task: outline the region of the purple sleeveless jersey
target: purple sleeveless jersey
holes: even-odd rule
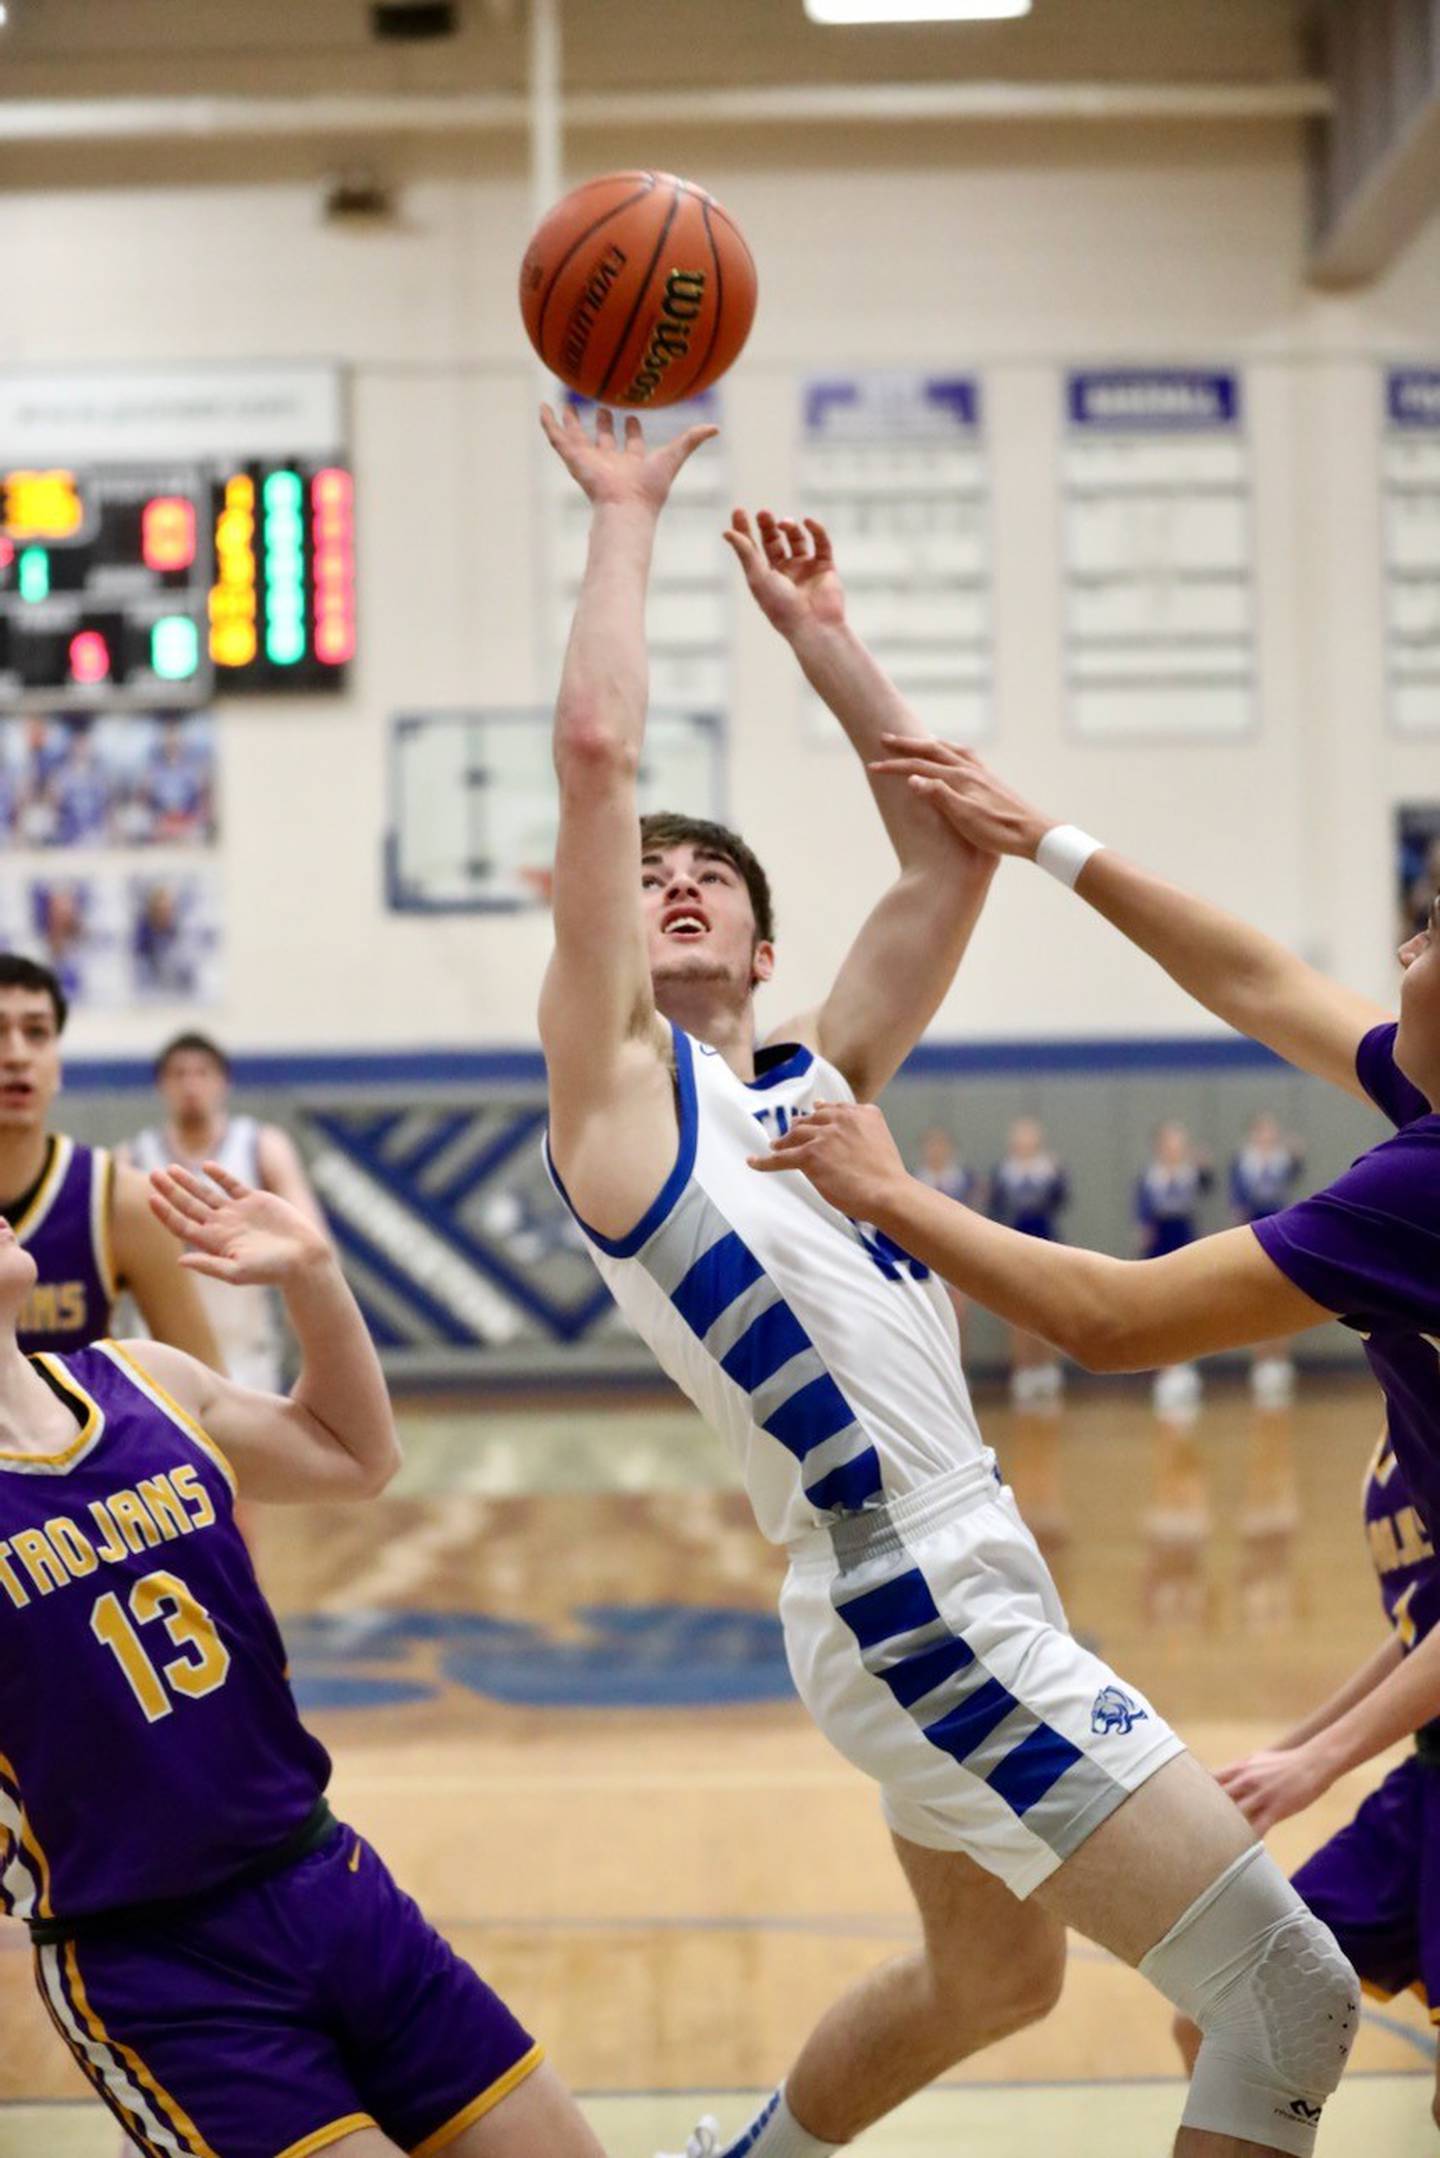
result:
[[[1440,1566],[1431,1536],[1410,1491],[1387,1431],[1368,1470],[1364,1490],[1364,1521],[1371,1555],[1377,1574],[1385,1613],[1407,1651],[1427,1636],[1440,1618]]]
[[[1417,1734],[1417,1747],[1364,1801],[1353,1821],[1331,1838],[1294,1876],[1295,1887],[1310,1907],[1329,1925],[1369,1991],[1385,1998],[1412,1987],[1435,2013],[1440,2010],[1440,1722],[1431,1722]],[[1408,1654],[1440,1620],[1440,1564],[1387,1432],[1367,1475],[1364,1496],[1365,1526],[1386,1612]]]
[[[38,1279],[17,1326],[19,1346],[26,1353],[74,1350],[109,1334],[116,1287],[110,1248],[110,1216],[114,1166],[107,1151],[89,1149],[60,1134],[50,1140],[50,1158],[35,1197],[11,1226],[38,1266]]]
[[[76,1413],[74,1441],[49,1460],[0,1455],[0,1907],[18,1915],[71,1917],[196,1893],[228,1878],[283,1841],[311,1813],[329,1777],[329,1757],[300,1723],[286,1676],[284,1648],[233,1519],[234,1479],[218,1448],[111,1342],[36,1364]]]
[[[1363,1335],[1366,1355],[1386,1397],[1388,1438],[1432,1542],[1440,1529],[1440,1227],[1440,1118],[1394,1063],[1395,1025],[1390,1022],[1366,1034],[1357,1053],[1357,1072],[1366,1092],[1398,1128],[1395,1135],[1372,1148],[1326,1190],[1251,1225],[1267,1255],[1301,1290]]]

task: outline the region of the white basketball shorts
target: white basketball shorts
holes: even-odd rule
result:
[[[885,1815],[895,1834],[924,1847],[964,1852],[1025,1898],[1146,1780],[1184,1747],[1146,1699],[1070,1635],[1057,1588],[1008,1488],[1000,1486],[989,1455],[921,1489],[817,1530],[793,1544],[780,1609],[792,1675],[813,1720],[838,1751],[880,1786]]]

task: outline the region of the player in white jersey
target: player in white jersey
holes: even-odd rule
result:
[[[230,1061],[218,1044],[199,1032],[187,1032],[170,1041],[155,1060],[156,1085],[166,1110],[166,1123],[144,1129],[123,1149],[126,1158],[145,1174],[178,1162],[199,1174],[205,1161],[216,1161],[243,1185],[279,1195],[328,1236],[327,1226],[292,1139],[280,1127],[230,1112]],[[196,1275],[195,1280],[230,1377],[244,1386],[271,1393],[283,1390],[284,1332],[276,1298],[264,1287],[241,1287]]]
[[[700,427],[649,454],[633,417],[621,443],[604,413],[594,434],[545,410],[545,433],[593,505],[589,551],[557,704],[554,747],[561,802],[553,898],[556,941],[539,1008],[550,1085],[550,1165],[624,1311],[736,1451],[761,1529],[791,1555],[780,1607],[795,1683],[826,1737],[876,1782],[922,1917],[924,1948],[867,1978],[831,2009],[762,2113],[728,2146],[704,2123],[690,2149],[748,2158],[823,2158],[962,2056],[1048,2012],[1061,1984],[1067,1923],[1143,1969],[1207,2033],[1176,2150],[1189,2158],[1311,2151],[1320,2110],[1342,2067],[1359,2005],[1352,1973],[1225,1798],[1144,1699],[1072,1639],[1044,1564],[980,1438],[962,1375],[951,1303],[924,1267],[797,1179],[756,1177],[746,1160],[822,1099],[873,1098],[939,1006],[980,913],[994,859],[955,844],[915,791],[878,779],[874,796],[900,864],[822,1003],[757,1046],[753,992],[774,973],[773,923],[766,875],[744,842],[721,827],[682,818],[637,818],[636,787],[648,692],[643,610],[656,528],[676,473],[713,430]],[[754,596],[867,763],[886,731],[919,732],[902,699],[846,624],[843,594],[824,530],[737,512],[727,536]]]

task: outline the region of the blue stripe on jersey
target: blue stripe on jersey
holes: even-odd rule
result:
[[[1032,1731],[986,1778],[991,1788],[1021,1817],[1081,1758],[1081,1750],[1060,1733],[1043,1724]]]
[[[896,1636],[911,1632],[940,1619],[939,1611],[924,1575],[916,1568],[836,1607],[862,1649],[874,1647]]]
[[[812,1346],[809,1335],[787,1305],[778,1301],[764,1309],[721,1360],[721,1368],[741,1386],[752,1392],[801,1352]]]
[[[1034,1814],[1027,1826],[1062,1859],[1073,1850],[1075,1824],[1104,1817],[1124,1800],[1124,1789],[1104,1767],[1026,1706],[946,1623],[924,1574],[901,1546],[893,1554],[902,1571],[842,1602],[847,1577],[842,1574],[831,1593],[835,1609],[855,1637],[863,1666],[912,1717],[926,1739],[981,1781],[1018,1817]],[[895,1655],[908,1639],[916,1644],[909,1654]]]
[[[924,1727],[925,1737],[960,1763],[979,1746],[985,1738],[1019,1706],[1015,1698],[997,1679],[989,1678],[940,1719]]]
[[[947,1679],[974,1662],[973,1653],[963,1639],[953,1635],[937,1647],[908,1658],[902,1663],[880,1674],[899,1705],[909,1708],[922,1699]]]
[[[758,1260],[733,1230],[699,1257],[672,1294],[672,1301],[683,1320],[702,1338],[718,1318],[764,1272]]]
[[[884,1488],[879,1456],[873,1446],[867,1446],[860,1454],[804,1487],[806,1496],[819,1510],[843,1513],[855,1513],[883,1498]]]
[[[856,1512],[884,1497],[880,1459],[801,1321],[775,1290],[761,1263],[701,1186],[692,1181],[699,1129],[693,1043],[680,1027],[672,1025],[680,1128],[678,1156],[662,1190],[633,1231],[619,1239],[600,1234],[578,1213],[560,1177],[547,1136],[546,1163],[558,1193],[593,1244],[613,1258],[635,1259],[670,1299],[679,1317],[729,1380],[748,1395],[751,1419],[801,1463],[823,1450],[804,1493],[821,1512]],[[804,1070],[814,1061],[810,1050],[791,1044],[760,1052],[755,1083],[759,1089]]]
[[[816,1447],[855,1421],[851,1408],[830,1374],[823,1372],[783,1403],[766,1419],[763,1427],[801,1461]]]

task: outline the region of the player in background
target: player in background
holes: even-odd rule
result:
[[[121,1291],[128,1289],[153,1336],[219,1369],[220,1355],[194,1283],[178,1263],[172,1242],[151,1215],[145,1179],[134,1168],[114,1162],[105,1148],[89,1148],[49,1128],[49,1116],[61,1083],[60,1043],[68,1012],[66,994],[51,971],[24,957],[0,952],[0,1210],[35,1261],[38,1279],[19,1323],[24,1351],[74,1349],[110,1333],[113,1308]]]
[[[1159,1258],[1193,1243],[1199,1234],[1199,1210],[1214,1184],[1213,1166],[1196,1148],[1185,1123],[1172,1118],[1158,1126],[1153,1136],[1150,1160],[1137,1178],[1133,1200],[1139,1256],[1146,1259]],[[1200,1372],[1193,1363],[1186,1362],[1164,1368],[1155,1375],[1153,1407],[1160,1421],[1187,1428],[1197,1417],[1203,1392]]]
[[[979,1194],[979,1180],[974,1170],[962,1160],[952,1134],[941,1126],[931,1126],[922,1134],[915,1174],[920,1181],[966,1204],[975,1204]],[[967,1353],[966,1343],[968,1304],[961,1293],[952,1289],[950,1295],[956,1318],[962,1361]]]
[[[1014,1120],[1009,1129],[1005,1153],[990,1177],[988,1212],[1020,1233],[1052,1242],[1058,1234],[1058,1218],[1070,1202],[1068,1174],[1050,1149],[1041,1121],[1029,1116]],[[1029,1415],[1054,1417],[1059,1415],[1063,1390],[1063,1371],[1048,1345],[1022,1329],[1011,1329],[1012,1366],[1010,1382],[1011,1400],[1016,1410]]]
[[[1053,1584],[977,1429],[958,1358],[952,1307],[937,1281],[857,1210],[834,1210],[796,1178],[755,1177],[747,1165],[764,1136],[803,1133],[821,1096],[873,1097],[896,1069],[944,996],[984,902],[994,855],[946,845],[926,803],[880,779],[873,792],[900,866],[822,1001],[760,1043],[753,992],[774,973],[773,917],[765,872],[737,834],[680,817],[638,819],[636,794],[649,693],[643,611],[657,527],[677,471],[713,430],[697,428],[649,454],[633,416],[621,442],[603,411],[594,434],[545,410],[545,434],[593,506],[588,554],[557,701],[554,746],[561,808],[554,883],[555,945],[539,1008],[550,1085],[550,1164],[623,1311],[736,1451],[760,1528],[791,1555],[780,1610],[797,1689],[830,1741],[876,1782],[922,1919],[923,1947],[867,1977],[832,2007],[763,2111],[728,2146],[703,2123],[691,2149],[747,2158],[824,2158],[958,2059],[1043,2015],[1058,1997],[1067,1922],[1122,1956],[1208,2030],[1177,2145],[1184,2158],[1310,2153],[1322,2104],[1343,2070],[1359,2008],[1353,1973],[1217,1787],[1148,1705],[1069,1635]],[[759,604],[865,761],[912,716],[846,621],[844,595],[823,529],[736,512],[727,539]],[[985,1225],[1030,1253],[1046,1247]]]
[[[1333,1931],[1368,1992],[1383,2000],[1413,1988],[1440,2024],[1440,1563],[1387,1435],[1382,1438],[1364,1481],[1363,1518],[1389,1632],[1382,1646],[1325,1702],[1267,1749],[1223,1769],[1219,1777],[1259,1835],[1317,1801],[1337,1780],[1413,1734],[1414,1749],[1361,1805],[1353,1821],[1330,1838],[1292,1877],[1299,1894]],[[1176,2018],[1176,2035],[1188,2068],[1193,2063],[1201,2035],[1185,2018]],[[1440,2125],[1439,2081],[1431,2110]]]
[[[401,1892],[375,1852],[329,1813],[327,1754],[298,1721],[282,1643],[232,1518],[237,1491],[259,1501],[349,1501],[380,1491],[400,1461],[390,1404],[369,1334],[325,1238],[297,1210],[209,1165],[204,1179],[180,1168],[152,1179],[155,1213],[188,1248],[184,1266],[232,1285],[279,1289],[301,1348],[301,1372],[288,1399],[237,1386],[172,1346],[106,1341],[66,1354],[23,1355],[15,1325],[35,1285],[35,1260],[0,1222],[0,1909],[29,1923],[39,1990],[58,2033],[135,2148],[154,2158],[265,2158],[326,2150],[351,2158],[447,2152],[451,2158],[600,2158],[600,2148],[530,2037]]]
[[[931,1126],[922,1134],[915,1174],[924,1184],[964,1203],[973,1204],[978,1192],[978,1180],[974,1171],[961,1158],[952,1134],[941,1126]]]
[[[1275,1115],[1262,1111],[1249,1126],[1244,1143],[1230,1163],[1229,1190],[1233,1217],[1239,1223],[1254,1223],[1282,1210],[1293,1197],[1306,1160],[1302,1143],[1284,1133]],[[1252,1354],[1250,1380],[1252,1396],[1259,1409],[1282,1409],[1293,1400],[1295,1374],[1287,1342],[1259,1343]]]
[[[122,1157],[145,1175],[176,1161],[199,1174],[205,1161],[215,1160],[242,1183],[285,1199],[324,1236],[329,1230],[294,1143],[282,1128],[230,1110],[231,1066],[225,1051],[207,1035],[189,1030],[167,1043],[155,1060],[155,1082],[165,1113],[165,1123],[147,1127],[123,1148]],[[276,1297],[263,1287],[239,1288],[197,1274],[196,1284],[229,1375],[241,1384],[269,1392],[279,1391],[284,1360],[284,1333]]]

